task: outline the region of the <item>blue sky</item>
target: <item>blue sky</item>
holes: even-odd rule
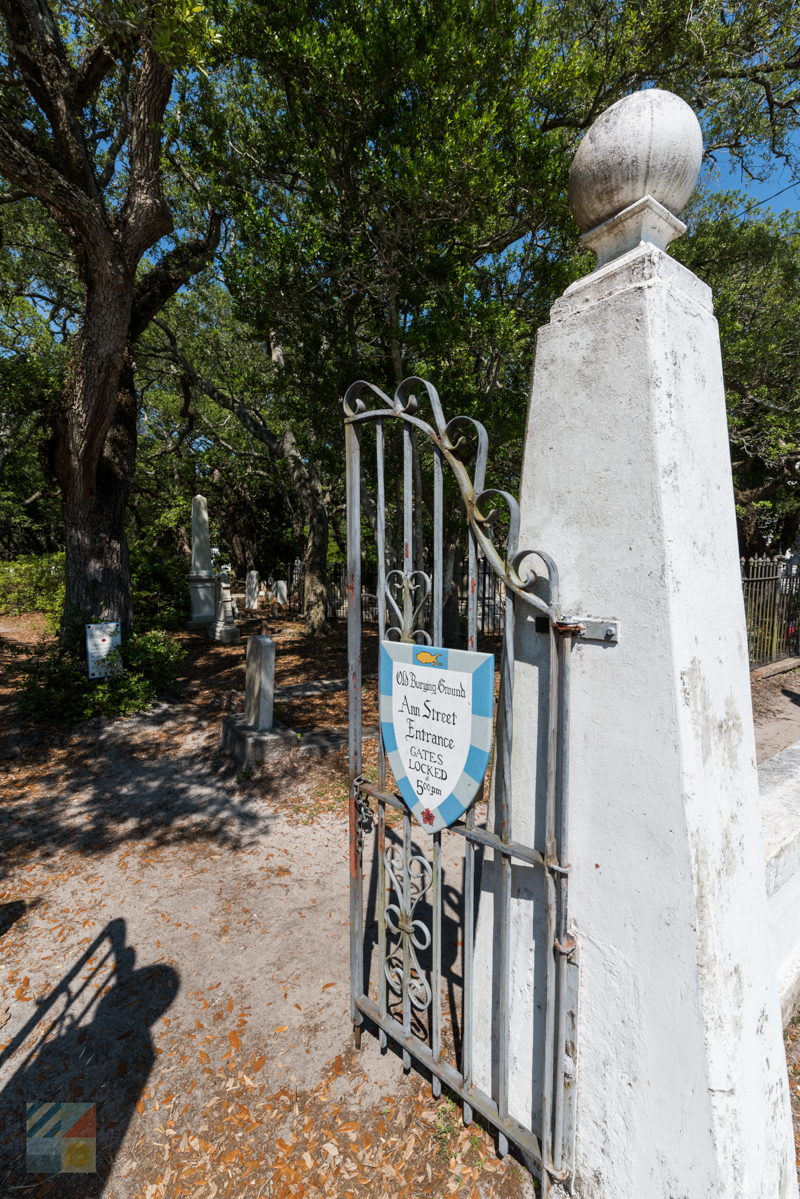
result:
[[[791,172],[787,166],[778,164],[764,182],[755,182],[744,176],[737,165],[732,165],[726,153],[722,152],[718,156],[716,168],[709,164],[703,170],[712,189],[721,191],[734,190],[741,191],[749,197],[751,202],[760,202],[753,211],[768,212],[800,211],[800,181],[793,181]]]

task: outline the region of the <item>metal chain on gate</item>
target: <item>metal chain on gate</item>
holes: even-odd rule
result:
[[[360,856],[363,850],[364,836],[372,832],[374,827],[375,814],[370,804],[370,797],[361,790],[361,786],[366,780],[361,775],[352,780],[355,793],[355,797],[357,836],[357,848]]]

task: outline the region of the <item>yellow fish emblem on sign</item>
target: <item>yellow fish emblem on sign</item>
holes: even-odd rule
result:
[[[415,658],[420,664],[431,665],[435,664],[441,666],[439,655],[435,655],[427,651],[422,651],[415,654]]]

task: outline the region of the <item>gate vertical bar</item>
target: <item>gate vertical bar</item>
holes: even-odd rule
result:
[[[462,1073],[467,1087],[472,1086],[473,1055],[474,945],[474,917],[475,849],[474,843],[469,837],[465,848],[464,927],[462,939],[463,955]],[[473,584],[477,571],[477,541],[471,524],[468,528],[468,564],[467,617],[468,649],[473,651],[477,650],[477,598]],[[474,481],[474,491],[476,498],[484,489],[487,458],[487,446],[479,434]],[[467,831],[473,831],[475,823],[475,804],[469,810],[466,817]],[[473,1116],[472,1107],[465,1101],[463,1107],[464,1123],[471,1124]]]
[[[568,729],[570,694],[570,657],[574,643],[572,634],[560,634],[557,643],[559,661],[557,791],[559,811],[559,830],[558,851],[562,869],[558,876],[557,961],[555,1028],[555,1089],[553,1105],[553,1140],[552,1159],[554,1168],[561,1172],[563,1155],[564,1101],[564,1068],[566,1033],[566,972],[571,949],[569,938],[568,885],[569,849],[569,782]]]
[[[404,423],[403,432],[403,572],[405,576],[404,604],[411,604],[408,576],[413,572],[413,431]],[[410,996],[411,980],[410,929],[402,933],[402,955],[403,985],[402,1008],[403,1030],[406,1037],[411,1037],[411,1007]],[[402,910],[404,922],[408,920],[411,904],[410,898],[411,823],[410,816],[407,810],[403,812],[402,897]],[[411,1056],[404,1046],[403,1051],[403,1064],[405,1071],[411,1068]],[[409,629],[410,640],[414,640],[414,629]]]
[[[461,1067],[466,1088],[472,1085],[473,984],[474,932],[474,902],[475,850],[473,841],[467,837],[465,849],[464,884],[464,925],[462,941],[463,949],[463,967],[462,1028],[461,1032],[462,1046],[462,1056]],[[472,1107],[465,1101],[463,1105],[463,1118],[466,1125],[472,1123]],[[467,813],[466,825],[468,832],[474,828],[475,816],[474,804]]]
[[[380,419],[376,426],[376,523],[378,658],[380,659],[380,647],[385,637],[386,591],[385,538],[384,420]],[[386,950],[386,928],[385,905],[386,882],[385,875],[385,860],[386,804],[381,798],[378,802],[377,841],[376,847],[377,861],[377,893],[376,902],[378,918],[378,999],[381,1014],[384,1018],[387,1013],[387,981],[385,972]],[[377,737],[377,781],[382,792],[385,788],[385,753],[382,736]],[[379,1043],[382,1050],[386,1048],[387,1038],[385,1031],[382,1027],[379,1031]]]
[[[468,536],[468,601],[467,624],[467,649],[473,652],[477,650],[477,552],[475,536],[470,528]]]
[[[406,809],[403,814],[402,896],[401,908],[404,927],[402,933],[402,966],[403,972],[402,1011],[403,1031],[406,1038],[411,1036],[411,1002],[410,998],[411,980],[410,972],[411,966],[409,915],[411,906],[411,888],[410,871],[411,849],[411,822],[409,813]],[[411,1058],[408,1050],[404,1045],[402,1058],[404,1070],[408,1071],[411,1066]]]
[[[413,506],[412,502],[413,494],[413,432],[405,423],[403,429],[403,573],[409,575],[413,570]]]
[[[380,643],[385,639],[386,590],[385,537],[385,476],[384,422],[381,418],[376,426],[376,527],[377,577],[377,614],[379,649],[380,655]],[[384,754],[382,742],[379,738],[379,781],[383,785]]]
[[[432,968],[431,1045],[434,1060],[438,1062],[441,1058],[441,921],[443,896],[441,854],[441,832],[433,833],[432,857],[432,891],[431,895],[432,913]],[[432,1080],[432,1092],[435,1098],[441,1094],[441,1080],[434,1074]]]
[[[545,873],[546,908],[545,913],[546,938],[545,967],[545,985],[547,1010],[553,1012],[556,1002],[556,912],[557,896],[552,867],[558,867],[556,836],[556,794],[560,712],[558,697],[560,656],[558,642],[561,638],[551,623],[549,631],[549,681],[545,837],[545,858],[547,865]],[[549,1184],[547,1169],[552,1163],[553,1124],[554,1050],[554,1025],[548,1021],[545,1030],[542,1100],[542,1133],[541,1140],[543,1164],[542,1184],[544,1195]]]
[[[463,926],[462,947],[463,956],[462,1043],[462,1056],[461,1067],[466,1088],[472,1085],[473,1016],[474,916],[475,849],[473,841],[467,837],[465,849]],[[476,596],[472,588],[468,586],[467,601],[467,623],[468,631],[476,625]],[[463,1101],[463,1118],[466,1125],[472,1123],[473,1113],[471,1105]],[[468,832],[474,828],[475,812],[474,804],[466,814],[466,825]],[[468,534],[470,558],[474,552],[474,535],[470,529]]]
[[[441,975],[442,945],[441,934],[443,894],[441,854],[441,831],[433,834],[432,857],[432,975],[431,1048],[435,1060],[441,1060]],[[443,536],[443,477],[441,451],[435,446],[433,458],[433,603],[431,633],[434,646],[442,645]],[[441,1092],[441,1082],[437,1075],[432,1075],[432,1092],[436,1098]]]
[[[345,429],[346,455],[347,523],[348,651],[349,664],[348,683],[349,708],[348,747],[350,789],[349,800],[350,842],[349,850],[350,900],[351,1017],[355,1027],[356,1045],[360,1046],[360,1027],[364,1019],[356,1006],[356,999],[363,992],[363,970],[361,953],[362,933],[362,862],[357,805],[359,780],[362,768],[362,693],[361,626],[360,447],[360,431],[349,423]]]
[[[433,589],[432,636],[433,644],[438,646],[442,644],[442,603],[443,581],[443,484],[441,451],[435,447],[433,469],[434,495],[433,530]]]
[[[501,841],[506,844],[511,840],[510,809],[513,679],[514,671],[514,649],[515,613],[513,596],[506,595],[506,627],[501,659],[500,697],[502,709],[498,714],[498,766],[496,781],[496,813]],[[498,1112],[503,1120],[508,1116],[509,1067],[510,968],[511,860],[509,853],[500,851],[499,905],[498,1020]],[[498,1134],[498,1150],[502,1157],[508,1153],[508,1140],[501,1130]]]

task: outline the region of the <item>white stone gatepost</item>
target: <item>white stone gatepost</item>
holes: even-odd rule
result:
[[[215,578],[212,569],[209,521],[206,497],[200,494],[192,498],[192,550],[191,571],[188,577],[190,589],[191,615],[188,624],[188,629],[205,628],[215,619]]]
[[[769,941],[745,627],[718,332],[708,287],[664,252],[684,227],[677,218],[695,184],[702,151],[701,131],[691,110],[675,96],[651,88],[610,107],[587,133],[573,164],[569,202],[599,267],[568,289],[539,333],[521,486],[521,548],[543,548],[558,562],[561,616],[619,622],[618,644],[576,640],[571,653],[569,760],[570,929],[578,945],[577,1070],[574,1152],[573,1194],[583,1199],[790,1199],[797,1191],[781,1018]],[[537,884],[517,880],[511,978],[511,1110],[528,1115],[542,1013],[541,954],[550,952],[534,915]],[[530,618],[517,631],[512,767],[514,836],[537,836],[535,745],[542,746],[547,642]],[[490,950],[492,863],[482,883],[476,966]],[[491,1020],[492,984],[478,971],[475,1015]],[[492,1066],[487,1053],[476,1064],[485,1084]]]

